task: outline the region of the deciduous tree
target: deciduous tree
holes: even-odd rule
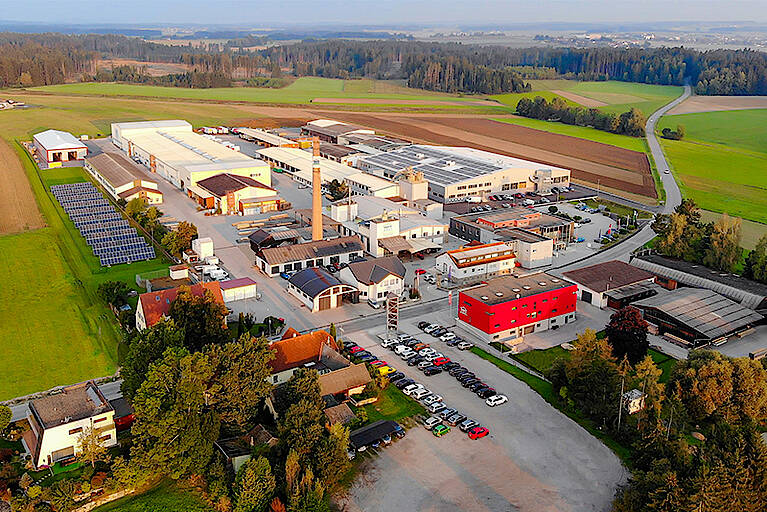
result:
[[[307,456],[317,445],[322,436],[324,428],[322,422],[323,415],[321,407],[307,399],[302,399],[291,405],[280,418],[279,429],[279,437],[289,448],[303,457]]]
[[[127,303],[127,295],[130,289],[126,283],[122,281],[107,281],[100,284],[97,288],[97,293],[102,300],[116,308],[119,308]]]
[[[612,348],[614,357],[619,360],[626,356],[631,364],[636,364],[646,355],[649,347],[647,336],[648,325],[637,308],[627,306],[613,313],[608,324],[605,329],[607,339]]]
[[[12,412],[9,407],[4,405],[0,405],[0,438],[8,427],[12,418]]]
[[[289,380],[284,384],[278,397],[275,405],[279,415],[285,411],[292,405],[303,399],[308,401],[312,406],[321,410],[324,408],[319,382],[319,376],[316,370],[303,368],[299,368],[293,374]]]
[[[226,307],[217,301],[211,290],[207,290],[200,296],[193,295],[188,287],[181,287],[176,298],[170,305],[168,316],[184,331],[184,346],[191,351],[197,351],[207,344],[217,344],[224,343],[230,339],[229,331],[224,324],[224,319],[228,313]]]
[[[89,426],[84,428],[78,437],[78,457],[82,460],[87,461],[94,468],[97,461],[101,461],[108,460],[108,455],[104,440],[101,439],[102,434],[98,429],[93,426]]]
[[[121,374],[122,379],[121,388],[124,395],[128,400],[132,399],[139,388],[144,381],[152,363],[162,358],[166,349],[173,347],[182,347],[184,343],[184,332],[170,319],[166,319],[145,330],[132,339],[130,343],[128,353],[122,365]]]
[[[710,244],[705,253],[703,263],[712,268],[726,272],[732,272],[740,259],[742,251],[740,246],[741,240],[741,227],[742,221],[738,218],[730,218],[725,212],[720,219],[713,226],[713,231],[710,238]]]
[[[743,276],[760,282],[767,282],[767,235],[763,235],[758,241],[754,249],[750,251],[746,259]]]

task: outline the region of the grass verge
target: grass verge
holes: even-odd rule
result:
[[[472,347],[471,352],[490,362],[502,370],[522,381],[539,394],[545,401],[576,422],[592,435],[601,441],[617,455],[625,465],[631,467],[631,452],[629,448],[621,444],[601,430],[590,420],[577,411],[573,411],[563,407],[553,390],[552,384],[532,375],[508,362],[494,356],[477,347]]]
[[[204,502],[192,493],[181,490],[173,483],[169,481],[163,481],[158,485],[143,493],[122,498],[94,509],[98,512],[118,511],[123,512],[173,512],[177,511],[192,512],[213,512],[211,508],[207,506]]]
[[[419,414],[424,414],[426,411],[424,407],[414,400],[405,395],[395,386],[390,384],[382,391],[378,401],[363,407],[367,414],[370,423],[380,420],[392,420],[396,421],[401,419]]]

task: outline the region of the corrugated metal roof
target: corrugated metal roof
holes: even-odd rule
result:
[[[86,148],[85,144],[80,141],[71,134],[67,132],[56,130],[49,130],[33,135],[34,140],[47,150],[62,150]]]
[[[357,236],[350,236],[337,238],[330,240],[322,240],[309,242],[282,247],[266,248],[261,251],[262,258],[270,265],[277,265],[289,262],[311,260],[321,257],[326,257],[355,252],[363,252],[363,247],[361,241]]]

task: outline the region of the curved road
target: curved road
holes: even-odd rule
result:
[[[663,170],[670,169],[655,133],[656,122],[667,112],[691,95],[691,86],[685,85],[683,94],[671,102],[656,111],[648,118],[645,130],[649,147],[661,180],[666,193],[666,200],[659,213],[670,214],[681,202],[681,192],[672,173],[665,174]],[[626,261],[633,251],[641,247],[656,235],[648,223],[637,233],[633,237],[610,248],[596,254],[584,261],[579,261],[566,266],[557,268],[555,272],[560,273],[582,267],[587,264],[591,265],[617,259]]]

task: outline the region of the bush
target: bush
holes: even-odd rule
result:
[[[554,205],[552,205],[548,207],[548,211],[553,214],[558,212],[558,207]]]

